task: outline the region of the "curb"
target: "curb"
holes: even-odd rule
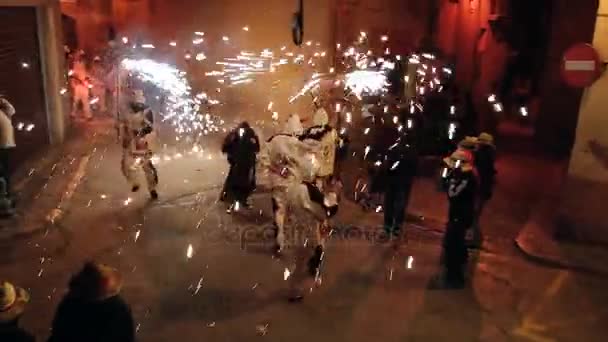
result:
[[[569,270],[596,276],[608,276],[608,271],[596,268],[570,262],[564,259],[533,251],[531,248],[527,247],[527,244],[521,241],[522,240],[519,236],[514,239],[514,244],[517,250],[527,259],[540,265],[558,269],[562,269]]]

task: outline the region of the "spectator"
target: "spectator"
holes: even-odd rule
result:
[[[95,262],[87,262],[81,271],[72,278],[69,284],[69,291],[60,303],[54,318],[52,328],[52,334],[48,342],[134,342],[134,325],[131,310],[119,294],[122,284],[121,276],[117,270]]]
[[[495,165],[496,153],[493,136],[487,133],[481,133],[477,139],[478,147],[475,152],[474,162],[479,178],[479,185],[478,198],[476,202],[475,222],[472,226],[472,242],[471,247],[476,248],[480,248],[483,240],[479,222],[484,208],[487,202],[491,199],[495,183],[496,173]]]
[[[23,289],[15,286],[8,282],[0,282],[0,341],[13,342],[31,342],[36,341],[34,337],[19,326],[18,322],[24,311],[29,300],[29,294]]]
[[[405,217],[411,191],[417,167],[417,155],[413,146],[409,145],[408,141],[403,138],[389,149],[387,156],[387,163],[385,163],[387,179],[387,187],[384,199],[384,228],[387,234],[397,237],[400,233]]]
[[[3,198],[10,201],[10,193],[11,163],[10,161],[12,152],[16,146],[15,140],[14,129],[12,122],[12,117],[15,113],[15,109],[9,101],[0,95],[0,177],[3,181],[4,189],[0,188],[0,197],[4,196]]]

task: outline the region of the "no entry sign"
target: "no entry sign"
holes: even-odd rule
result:
[[[563,79],[569,86],[577,88],[583,88],[592,85],[601,75],[603,67],[603,64],[597,51],[591,45],[581,43],[571,47],[564,53],[561,70]]]

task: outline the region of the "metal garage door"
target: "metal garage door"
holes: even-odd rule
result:
[[[16,114],[13,118],[13,123],[17,129],[21,122],[24,128],[16,131],[17,152],[15,154],[15,164],[22,161],[38,149],[48,143],[46,111],[44,97],[37,28],[36,11],[35,7],[0,7],[0,92],[15,106]],[[34,125],[33,129],[27,130],[30,124]]]

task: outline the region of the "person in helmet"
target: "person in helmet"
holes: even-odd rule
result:
[[[486,203],[491,199],[496,179],[495,158],[496,160],[496,150],[493,136],[487,133],[481,133],[477,139],[477,148],[474,154],[474,163],[478,174],[479,182],[479,186],[478,197],[476,203],[475,222],[472,226],[472,240],[471,247],[476,248],[480,248],[483,240],[479,221]]]
[[[153,130],[154,117],[153,113],[145,103],[145,98],[142,90],[136,90],[130,103],[130,107],[128,111],[125,115],[121,115],[120,134],[120,139],[122,143],[123,153],[121,164],[122,172],[130,185],[133,192],[137,192],[140,188],[140,186],[137,175],[137,171],[142,169],[144,173],[149,191],[152,199],[158,199],[158,194],[156,189],[158,184],[158,173],[151,159],[153,155],[151,147],[154,129]]]
[[[467,250],[465,242],[465,238],[466,232],[473,223],[475,215],[475,204],[477,193],[477,180],[474,171],[473,156],[470,151],[459,149],[450,156],[444,159],[445,164],[449,167],[447,194],[449,204],[448,217],[448,221],[443,241],[443,264],[445,268],[444,286],[451,288],[463,288],[465,281],[464,272],[464,268],[467,258]]]

